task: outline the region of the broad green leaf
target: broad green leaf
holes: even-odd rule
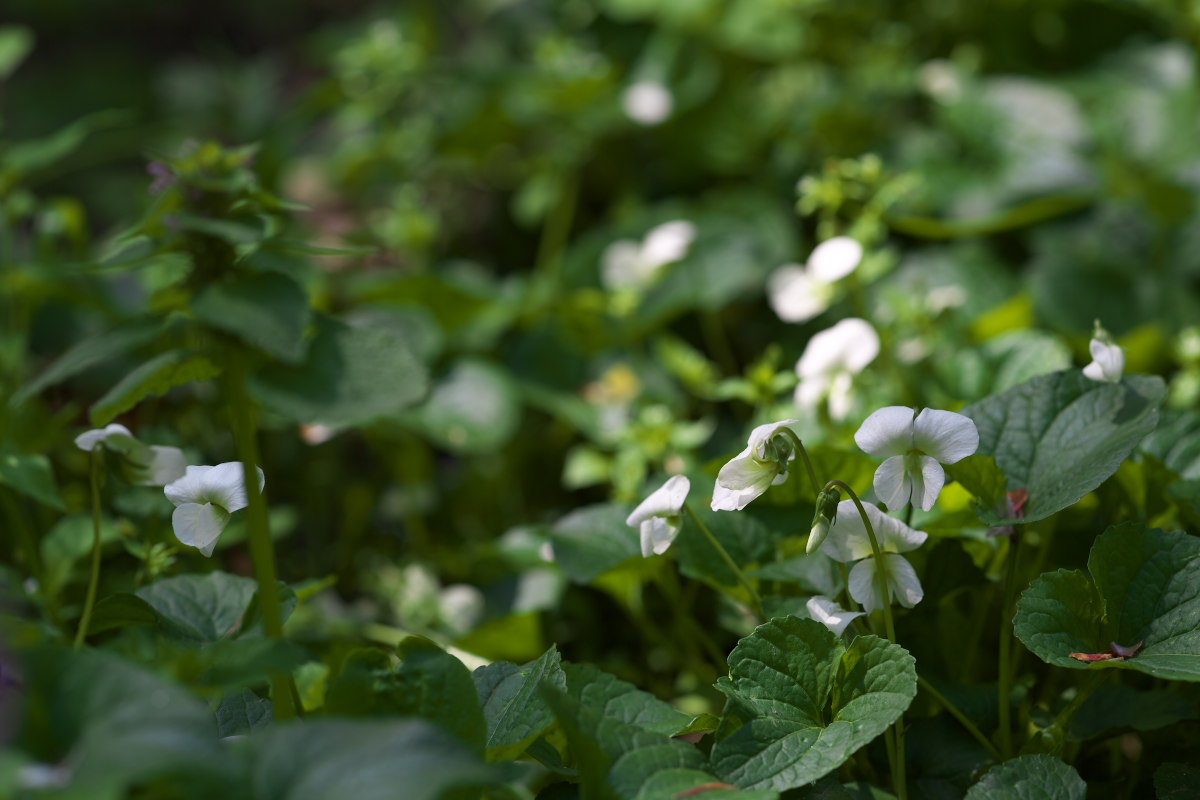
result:
[[[982,349],[989,358],[999,362],[991,381],[993,392],[1005,391],[1040,375],[1071,368],[1071,354],[1069,348],[1057,337],[1041,331],[1028,329],[1008,332],[987,341]]]
[[[426,392],[428,379],[425,369],[412,353],[404,338],[393,331],[375,327],[353,327],[328,317],[319,316],[315,319],[317,334],[310,343],[305,363],[295,366],[272,364],[251,378],[251,388],[268,409],[297,422],[346,426],[362,424],[376,418],[397,413],[418,401]]]
[[[1191,800],[1195,795],[1196,788],[1200,783],[1200,767],[1194,765],[1168,762],[1161,765],[1154,774],[1154,784],[1158,800]]]
[[[625,524],[629,509],[621,505],[609,503],[580,508],[560,519],[550,531],[550,540],[554,549],[554,560],[572,581],[583,584],[590,583],[607,570],[629,559],[641,556],[639,531]]]
[[[750,509],[738,512],[718,511],[693,507],[697,515],[734,561],[744,569],[751,564],[765,562],[774,556],[776,536],[765,520],[770,517],[769,511]],[[689,517],[684,520],[682,532],[673,546],[677,553],[680,571],[687,576],[708,582],[716,587],[733,587],[739,585],[739,581],[717,550],[696,526],[695,521]]]
[[[1000,516],[1004,516],[1005,509],[1006,477],[997,465],[993,456],[977,453],[946,467],[947,473],[974,496],[983,509],[992,509]]]
[[[72,153],[95,131],[117,126],[130,120],[132,115],[129,111],[106,110],[96,112],[81,118],[50,135],[9,145],[4,153],[3,166],[20,174],[28,174],[60,162]]]
[[[320,719],[273,727],[251,738],[253,750],[251,779],[257,800],[328,800],[333,797],[360,800],[392,800],[401,795],[407,800],[441,800],[446,792],[457,787],[484,787],[504,782],[505,770],[486,764],[468,748],[432,723],[423,720],[363,721]]]
[[[1158,409],[1166,390],[1159,377],[1129,375],[1119,384],[1097,382],[1084,377],[1081,371],[1070,370],[1042,376],[962,409],[976,423],[980,437],[979,453],[992,456],[1007,478],[1007,490],[1025,489],[1029,494],[1020,519],[1006,519],[994,510],[980,508],[980,517],[991,526],[1041,520],[1073,504],[1112,475],[1137,444],[1157,425]]]
[[[730,674],[716,685],[728,698],[724,719],[711,754],[713,769],[723,780],[748,788],[786,790],[810,783],[834,770],[860,748],[874,739],[902,714],[917,694],[915,661],[903,648],[873,636],[858,636],[849,647],[820,623],[785,616],[765,623],[738,644],[729,657]]]
[[[1128,686],[1117,684],[1106,684],[1096,688],[1072,716],[1069,731],[1070,738],[1077,740],[1087,740],[1126,728],[1142,731],[1148,731],[1166,727],[1180,721],[1197,719],[1195,704],[1179,694],[1168,691],[1140,691]]]
[[[256,589],[255,580],[220,572],[215,572],[204,575],[182,575],[160,580],[138,590],[136,596],[148,603],[158,615],[164,634],[173,640],[198,644],[212,643],[230,634],[238,628]]]
[[[296,643],[283,640],[258,637],[238,639],[222,639],[197,649],[187,648],[175,653],[174,668],[177,674],[188,677],[189,681],[204,687],[233,688],[264,684],[272,673],[290,673],[311,659],[308,653]]]
[[[489,731],[471,673],[460,660],[437,647],[433,643],[419,637],[411,637],[400,644],[399,649],[403,661],[389,682],[389,692],[400,701],[399,713],[408,716],[418,716],[436,723],[482,756]]]
[[[965,800],[1086,800],[1087,786],[1074,768],[1057,759],[1047,755],[1025,755],[994,767],[968,791]]]
[[[1123,668],[1136,670],[1161,678],[1200,682],[1200,538],[1180,532],[1146,529],[1133,522],[1110,528],[1095,540],[1088,562],[1088,575],[1078,571],[1059,570],[1039,576],[1019,599],[1013,624],[1016,635],[1035,655],[1054,665],[1077,669]],[[1132,657],[1087,663],[1070,657],[1070,653],[1108,653],[1112,644],[1128,647],[1144,642],[1140,651]]]
[[[439,446],[454,452],[477,453],[493,451],[507,443],[515,433],[520,420],[521,409],[515,384],[503,370],[487,362],[475,359],[463,359],[435,384],[425,402],[410,413],[409,417],[422,433]]]
[[[160,619],[158,612],[148,603],[136,595],[128,593],[117,593],[103,598],[96,604],[89,626],[89,634],[95,634],[114,629],[133,626],[158,626]]]
[[[833,770],[899,718],[917,694],[917,674],[913,659],[904,648],[873,636],[859,636],[849,647],[819,622],[783,616],[759,626],[730,653],[730,674],[715,685],[728,699],[712,755],[713,769],[723,780],[751,789],[792,789],[811,782]]]
[[[0,28],[0,81],[4,80],[22,63],[33,48],[34,42],[34,36],[32,30],[22,25],[5,25]]]
[[[541,658],[520,667],[509,662],[499,662],[474,670],[473,679],[487,724],[486,748],[491,761],[517,757],[553,723],[554,715],[538,690],[543,683],[561,690],[566,688],[566,680],[558,651],[552,646]]]
[[[44,456],[39,454],[28,455],[8,453],[0,455],[0,484],[5,486],[38,502],[61,511],[65,507],[59,495],[50,461]]]
[[[198,319],[211,326],[235,335],[247,343],[288,363],[297,363],[303,359],[305,352],[304,332],[311,316],[306,293],[293,279],[279,273],[265,272],[239,275],[229,280],[211,284],[203,289],[193,302],[192,309]]]
[[[161,327],[157,322],[143,321],[83,339],[64,353],[35,379],[31,381],[14,394],[12,403],[18,404],[39,393],[45,389],[105,361],[124,354],[154,339]]]
[[[89,413],[92,424],[98,426],[106,425],[119,415],[131,409],[150,395],[161,396],[171,389],[181,385],[210,379],[220,374],[220,368],[207,358],[180,350],[173,350],[162,354],[141,365],[130,373],[93,405]]]
[[[222,737],[247,734],[267,728],[272,723],[273,715],[270,699],[260,697],[248,689],[241,689],[222,698],[213,712],[217,727],[217,736]]]
[[[1200,413],[1193,411],[1168,411],[1163,414],[1158,428],[1144,439],[1139,449],[1143,452],[1156,456],[1159,460],[1184,480],[1193,480],[1200,479]]]

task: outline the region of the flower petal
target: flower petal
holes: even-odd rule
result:
[[[185,503],[176,508],[172,516],[173,529],[178,539],[184,544],[198,548],[206,556],[211,556],[217,540],[219,536],[229,521],[230,515],[222,509],[210,503],[206,504]]]
[[[795,389],[794,401],[798,408],[806,410],[815,409],[826,395],[830,387],[828,378],[822,375],[802,379]]]
[[[898,518],[885,514],[873,505],[864,504],[867,510],[879,541],[880,549],[885,552],[898,553],[907,552],[918,548],[928,540],[928,533],[913,529]]]
[[[113,423],[102,429],[91,430],[77,436],[74,441],[75,445],[85,451],[92,451],[97,444],[104,442],[112,435],[121,435],[132,438],[132,433],[123,425]]]
[[[831,283],[851,273],[857,268],[863,257],[863,246],[857,241],[847,236],[838,236],[821,243],[811,252],[807,265],[810,274],[816,279],[825,283]]]
[[[725,510],[732,511],[743,509],[747,503],[758,495],[753,496],[744,502],[742,500],[742,490],[737,490],[724,486],[719,482],[714,485],[711,507],[713,511]]]
[[[637,527],[654,517],[679,515],[690,489],[690,481],[685,475],[675,475],[667,480],[661,487],[646,498],[627,518],[626,524],[632,527]]]
[[[896,455],[884,461],[877,469],[874,476],[873,486],[877,497],[891,509],[899,509],[909,502],[913,493],[912,479],[906,467],[906,456]]]
[[[772,273],[768,280],[767,290],[769,303],[780,319],[785,322],[797,323],[806,321],[816,316],[828,308],[830,297],[829,289],[825,284],[812,278],[803,268],[797,265],[785,265]]]
[[[937,499],[944,484],[945,474],[943,469],[936,459],[929,456],[922,455],[914,457],[920,469],[908,470],[913,481],[912,498],[913,503],[924,511],[930,510]]]
[[[818,595],[810,598],[806,604],[810,617],[814,620],[823,624],[836,634],[840,636],[852,620],[865,614],[862,612],[851,612],[841,608],[833,599],[826,596]]]
[[[906,453],[913,448],[914,409],[900,406],[890,406],[879,409],[868,416],[855,434],[855,443],[865,452],[877,458],[887,458]]]
[[[657,226],[649,231],[643,241],[641,249],[641,258],[648,266],[651,272],[656,271],[661,267],[683,259],[696,235],[695,225],[685,220],[675,220]]]
[[[678,534],[681,528],[681,518],[677,516],[669,517],[656,516],[647,519],[640,524],[640,532],[641,548],[643,556],[660,555],[668,549]]]
[[[164,492],[167,498],[177,507],[187,503],[205,503],[210,500],[205,496],[204,477],[214,467],[210,466],[187,466],[184,476],[164,487]]]
[[[767,446],[771,439],[775,437],[780,430],[800,421],[796,419],[787,419],[781,421],[759,425],[753,429],[748,440],[748,449],[757,459],[765,459]],[[795,457],[794,452],[789,455],[788,461]]]
[[[647,275],[641,260],[641,249],[639,244],[632,240],[618,240],[607,247],[602,256],[601,275],[602,282],[607,289],[614,290],[639,286],[645,282]]]
[[[979,444],[979,434],[974,421],[969,417],[953,412],[925,408],[918,414],[913,423],[913,447],[945,464],[952,464],[975,453]]]
[[[866,530],[856,506],[852,500],[844,500],[838,503],[836,514],[829,532],[821,546],[821,551],[834,560],[844,563],[849,563],[870,556],[872,552]],[[864,503],[864,508],[875,525],[871,509],[879,510],[872,504]]]
[[[177,480],[185,475],[187,466],[185,454],[178,448],[166,446],[150,446],[151,460],[148,478],[146,485],[157,486],[164,486]]]
[[[875,558],[866,558],[854,566],[848,577],[848,590],[851,598],[861,605],[867,613],[883,607],[884,601],[879,591],[875,576]]]
[[[829,386],[828,397],[828,408],[831,419],[839,421],[845,418],[849,413],[851,407],[853,379],[849,373],[843,372],[834,377]]]
[[[910,609],[923,599],[923,589],[912,565],[903,556],[887,553],[884,557],[887,563],[889,594],[903,606]]]
[[[1097,339],[1092,339],[1089,344],[1089,348],[1094,361],[1084,368],[1084,375],[1093,380],[1118,383],[1121,378],[1125,363],[1125,358],[1122,348],[1114,344],[1109,344]]]
[[[231,513],[246,507],[247,503],[243,466],[242,462],[227,462],[215,466],[203,476],[202,481],[205,499],[215,503]],[[260,492],[266,482],[261,468],[257,468]]]

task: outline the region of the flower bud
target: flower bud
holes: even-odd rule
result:
[[[838,504],[840,500],[840,492],[836,487],[822,492],[818,496],[812,525],[806,547],[806,552],[811,555],[819,548],[829,532],[836,516]]]

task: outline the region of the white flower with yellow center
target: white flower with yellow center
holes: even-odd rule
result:
[[[976,452],[979,442],[978,430],[971,418],[950,411],[925,409],[918,414],[914,408],[891,406],[877,410],[866,419],[855,435],[855,441],[862,450],[875,457],[886,459],[877,470],[874,477],[875,494],[891,509],[899,509],[909,502],[925,511],[931,509],[946,481],[942,464],[952,464]]]

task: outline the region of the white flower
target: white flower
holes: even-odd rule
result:
[[[785,435],[776,436],[778,430],[799,421],[791,419],[762,425],[753,429],[745,449],[721,468],[715,486],[711,506],[713,510],[741,510],[750,502],[763,494],[769,486],[779,484],[786,480],[789,461],[795,457],[791,441]]]
[[[621,103],[626,115],[633,121],[644,126],[655,126],[666,120],[672,112],[674,103],[672,93],[663,83],[653,80],[640,80],[628,86],[622,94]]]
[[[828,308],[833,299],[833,283],[856,270],[863,256],[863,248],[856,240],[843,236],[830,239],[817,246],[810,255],[807,266],[787,265],[775,271],[768,280],[768,300],[778,316],[785,322],[803,322],[816,316]]]
[[[685,475],[674,475],[633,510],[627,519],[627,524],[640,530],[642,553],[644,557],[665,553],[681,529],[683,507],[690,488],[690,481]]]
[[[121,470],[126,479],[135,485],[154,486],[163,486],[184,476],[186,464],[185,456],[179,448],[163,446],[148,446],[138,441],[124,425],[111,424],[102,429],[91,430],[79,435],[74,441],[80,449],[90,452],[98,445],[102,445],[105,449],[121,456]]]
[[[862,559],[850,572],[848,587],[851,597],[869,612],[882,607],[885,601],[879,593],[876,577],[877,568],[864,522],[852,499],[839,503],[835,522],[830,533],[821,546],[822,551],[834,560],[846,563]],[[925,532],[914,530],[899,520],[883,513],[875,504],[863,503],[863,507],[872,525],[887,569],[888,603],[895,599],[909,609],[922,599],[923,591],[914,569],[899,553],[911,551],[921,546],[929,538]]]
[[[813,620],[823,624],[836,634],[840,636],[852,620],[865,614],[862,612],[850,612],[843,609],[831,598],[822,595],[810,597],[806,605],[810,616]]]
[[[847,318],[828,329],[814,335],[809,341],[796,365],[796,372],[800,379],[795,392],[795,402],[801,409],[812,410],[827,398],[830,416],[837,421],[844,418],[849,411],[850,391],[854,375],[860,372],[879,354],[880,340],[873,327],[863,319]]]
[[[633,240],[618,240],[607,248],[602,257],[602,281],[609,290],[644,288],[652,281],[662,267],[682,259],[687,253],[696,235],[695,225],[685,220],[674,220],[652,228],[640,243]]]
[[[1089,348],[1093,359],[1082,371],[1085,376],[1095,381],[1119,383],[1124,369],[1125,359],[1122,348],[1114,343],[1106,330],[1101,327],[1099,321],[1096,321],[1094,335],[1089,344]]]
[[[242,462],[228,462],[213,466],[188,466],[184,477],[166,486],[164,492],[176,507],[172,517],[173,529],[178,539],[184,544],[198,548],[205,556],[211,556],[218,538],[228,522],[232,513],[248,506]],[[257,468],[260,492],[266,483],[261,469]]]
[[[941,464],[952,464],[974,453],[979,445],[978,431],[973,421],[964,415],[942,410],[925,409],[918,413],[909,407],[891,406],[877,410],[866,419],[855,435],[855,441],[861,449],[873,456],[886,459],[877,470],[874,477],[874,487],[877,497],[891,509],[898,509],[908,502],[927,511],[933,506],[946,479]]]

